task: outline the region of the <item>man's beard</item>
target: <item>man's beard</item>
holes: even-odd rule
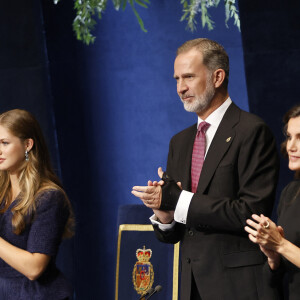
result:
[[[181,100],[184,105],[185,110],[189,112],[201,113],[202,112],[206,110],[209,106],[215,94],[215,89],[213,84],[211,80],[207,79],[205,92],[201,95],[196,98],[192,101],[191,102],[187,101],[184,101],[181,96]]]

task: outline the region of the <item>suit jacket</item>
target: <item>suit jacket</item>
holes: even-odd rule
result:
[[[186,226],[177,222],[171,231],[162,231],[154,225],[155,232],[159,240],[169,243],[181,242],[181,300],[190,299],[192,273],[194,276],[196,285],[203,300],[248,300],[263,299],[262,267],[264,262],[264,257],[257,246],[249,240],[244,230],[245,222],[253,213],[269,215],[272,209],[278,175],[278,156],[274,139],[269,129],[261,119],[240,109],[232,102],[227,110],[220,124],[207,153],[199,180],[197,191],[193,196],[189,207]],[[172,138],[170,144],[167,167],[167,174],[177,181],[182,182],[183,189],[190,191],[191,181],[191,161],[193,145],[197,129],[197,123],[179,133]]]

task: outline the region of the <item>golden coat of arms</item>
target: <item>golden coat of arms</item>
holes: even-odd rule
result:
[[[152,287],[154,280],[154,274],[153,267],[150,261],[149,261],[152,255],[152,250],[150,249],[145,249],[145,245],[142,249],[137,249],[136,252],[136,256],[138,260],[135,264],[133,270],[132,276],[134,287],[138,294],[142,295],[146,294],[148,290]]]

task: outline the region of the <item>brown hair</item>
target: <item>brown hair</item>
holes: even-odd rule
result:
[[[69,209],[70,215],[65,228],[64,237],[70,237],[73,235],[74,217],[70,202],[64,190],[60,181],[54,172],[51,163],[50,157],[42,131],[36,119],[27,111],[19,109],[15,109],[0,114],[0,125],[7,129],[9,132],[23,141],[27,139],[32,139],[34,143],[32,148],[28,154],[30,160],[26,161],[24,156],[24,164],[21,171],[19,179],[19,183],[21,191],[19,201],[12,209],[13,216],[12,223],[15,234],[20,234],[25,228],[25,217],[29,215],[33,216],[36,209],[36,200],[40,193],[47,190],[60,190],[64,195]],[[2,207],[0,214],[7,210],[8,206],[5,202],[5,198],[11,198],[11,187],[9,175],[7,171],[0,171],[0,204]]]
[[[203,56],[203,63],[210,71],[214,71],[218,69],[223,69],[225,72],[225,78],[222,86],[227,89],[229,78],[229,58],[223,46],[216,42],[205,38],[200,38],[187,41],[177,49],[177,55],[190,51],[191,49],[195,49],[201,52]]]
[[[287,131],[288,123],[290,119],[298,117],[300,117],[300,105],[297,105],[293,107],[287,112],[286,113],[283,118],[284,127],[283,128],[284,134],[286,137]],[[288,154],[286,149],[287,143],[287,137],[281,145],[280,150],[284,157],[288,157]],[[296,178],[300,178],[300,170],[299,170],[295,172],[295,176]]]

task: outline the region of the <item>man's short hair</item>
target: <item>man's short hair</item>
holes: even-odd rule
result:
[[[229,78],[229,58],[223,46],[216,42],[205,38],[200,38],[196,39],[190,40],[181,45],[177,50],[177,55],[187,52],[192,49],[195,49],[201,52],[203,56],[203,63],[207,68],[209,70],[213,72],[218,69],[223,69],[225,72],[225,77],[224,81],[222,85],[227,89]]]

